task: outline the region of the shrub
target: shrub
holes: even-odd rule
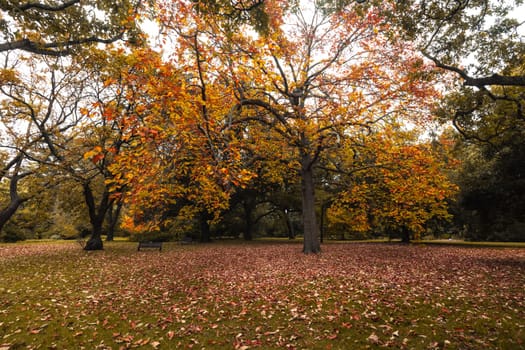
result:
[[[17,230],[16,228],[5,225],[4,229],[0,235],[0,241],[8,243],[13,243],[19,241],[25,240],[27,238],[26,237],[22,230]]]

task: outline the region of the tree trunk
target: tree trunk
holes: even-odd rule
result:
[[[331,203],[331,201],[327,201],[329,202],[323,202],[321,206],[320,228],[320,242],[322,243],[324,242],[325,230],[325,226],[326,212]]]
[[[92,224],[92,233],[85,246],[84,245],[84,250],[103,250],[103,243],[101,235],[102,235],[102,225],[93,225],[93,222]]]
[[[291,240],[295,239],[295,232],[292,220],[291,220],[288,209],[284,209],[282,212],[284,217],[288,232],[288,238]]]
[[[303,155],[302,160],[302,169],[301,173],[302,181],[302,209],[304,237],[304,242],[303,251],[305,254],[318,253],[321,251],[320,242],[320,234],[317,222],[315,208],[315,192],[313,177],[312,161],[308,155]]]
[[[5,175],[5,173],[13,164],[15,167],[14,174],[9,179],[9,187],[10,201],[8,205],[0,211],[0,233],[4,226],[16,212],[22,203],[28,200],[28,198],[21,198],[18,194],[18,181],[30,173],[20,174],[19,172],[22,164],[23,158],[19,155],[12,161],[0,175],[0,182]]]
[[[404,243],[410,243],[410,232],[408,228],[406,227],[402,227],[400,231],[401,237],[401,242]]]
[[[251,198],[246,198],[243,204],[245,220],[244,239],[248,241],[254,240],[253,239],[253,225],[252,214],[255,208],[255,203],[253,199]]]
[[[18,196],[17,190],[17,186],[18,178],[16,177],[11,179],[10,190],[10,202],[5,208],[0,211],[0,233],[4,226],[15,213],[23,202],[27,200],[22,198]]]
[[[94,197],[89,183],[85,183],[83,186],[84,197],[89,213],[90,222],[92,226],[92,233],[83,250],[103,250],[102,233],[102,227],[106,213],[111,203],[109,196],[109,192],[105,190],[99,203],[97,209]]]
[[[108,229],[106,241],[113,241],[115,232],[115,229],[118,222],[120,216],[121,210],[123,204],[122,201],[119,201],[114,209],[111,205],[108,210]]]
[[[206,211],[202,211],[199,218],[201,235],[200,240],[201,242],[206,243],[211,242],[211,238],[210,227],[209,221],[211,218],[210,214]]]

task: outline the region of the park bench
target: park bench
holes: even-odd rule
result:
[[[142,248],[148,248],[159,249],[160,252],[162,249],[162,242],[146,241],[140,241],[137,249],[139,252],[141,249]]]
[[[179,242],[179,244],[183,245],[186,244],[190,244],[194,243],[193,238],[190,236],[184,236]]]

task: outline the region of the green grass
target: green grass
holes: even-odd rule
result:
[[[300,243],[259,242],[243,243],[229,241],[204,245],[165,244],[162,251],[136,251],[136,243],[122,242],[106,243],[104,251],[84,252],[75,242],[59,243],[0,245],[0,349],[177,349],[181,348],[232,349],[331,349],[391,348],[402,349],[525,349],[525,249],[487,247],[480,249],[458,246],[372,244],[325,244],[321,255],[302,255]]]

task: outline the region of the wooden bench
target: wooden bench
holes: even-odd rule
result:
[[[179,244],[183,245],[188,244],[193,244],[194,242],[193,238],[190,236],[184,236],[179,242]]]
[[[139,252],[141,249],[142,248],[149,248],[158,249],[160,252],[162,249],[162,242],[146,241],[140,241],[137,249]]]

